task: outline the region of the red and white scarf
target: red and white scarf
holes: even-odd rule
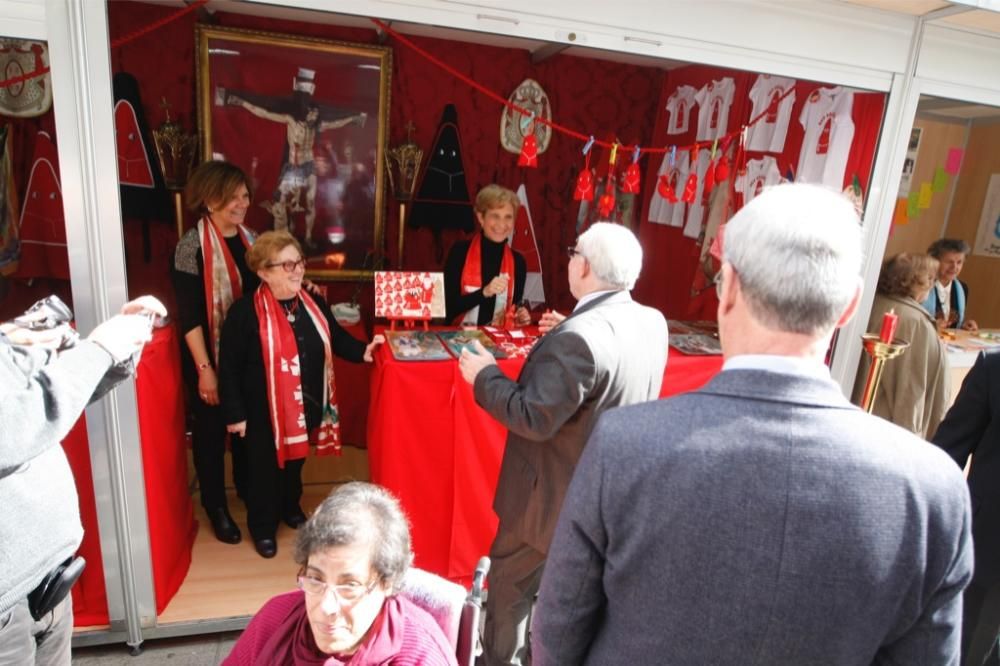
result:
[[[259,322],[259,334],[264,361],[269,411],[279,467],[284,468],[284,461],[304,458],[308,455],[310,443],[316,445],[316,455],[340,454],[341,448],[340,430],[333,365],[330,327],[320,308],[304,289],[298,293],[298,298],[320,336],[324,347],[324,377],[323,413],[320,425],[310,434],[307,429],[302,390],[299,353],[294,332],[281,305],[265,282],[254,293],[254,306]]]
[[[470,243],[463,268],[460,283],[461,293],[466,294],[482,289],[482,233],[477,233]],[[495,299],[494,311],[491,320],[495,321],[498,317],[501,317],[513,300],[514,282],[514,260],[513,253],[509,246],[504,242],[499,274],[507,274],[509,279],[506,294],[498,294]],[[456,319],[454,326],[466,323],[474,325],[478,324],[478,313],[479,307],[477,306]]]
[[[208,217],[202,217],[197,224],[197,231],[204,264],[203,277],[208,326],[208,341],[214,354],[214,359],[218,363],[222,324],[231,304],[242,296],[242,279],[234,260],[222,235]],[[249,249],[254,241],[253,233],[243,225],[239,225],[238,229],[245,248]]]

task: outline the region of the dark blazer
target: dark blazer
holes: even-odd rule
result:
[[[626,290],[599,296],[583,306],[537,342],[526,361],[516,383],[508,378],[494,365],[482,370],[475,380],[474,393],[478,403],[509,430],[494,503],[502,528],[509,531],[543,554],[547,552],[558,513],[577,462],[599,414],[610,407],[657,399],[667,358],[667,326],[659,311],[635,303]]]
[[[727,664],[841,666],[869,664],[958,665],[962,591],[972,575],[969,503],[961,474],[940,450],[902,429],[850,405],[833,380],[754,370],[725,370],[700,390],[671,399],[609,411],[600,419],[577,468],[553,539],[532,624],[533,664],[643,664],[676,665]]]
[[[975,580],[985,586],[992,586],[1000,580],[1000,349],[980,353],[965,379],[957,398],[933,437],[931,442],[943,448],[962,469],[971,454],[972,460],[968,481],[973,515],[972,530],[975,547]]]

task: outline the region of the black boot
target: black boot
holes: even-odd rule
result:
[[[215,536],[219,541],[230,544],[238,544],[241,540],[241,533],[225,507],[207,510],[206,511],[211,522]]]
[[[301,508],[297,507],[292,511],[287,513],[283,516],[283,520],[291,529],[296,529],[306,522],[307,518]]]
[[[266,538],[264,539],[259,539],[254,541],[255,548],[260,556],[266,558],[272,558],[276,555],[277,549],[276,541],[272,538]]]

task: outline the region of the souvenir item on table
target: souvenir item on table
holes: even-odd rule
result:
[[[0,128],[0,275],[7,275],[14,272],[17,268],[20,251],[20,247],[16,222],[17,216],[17,193],[13,177],[10,141],[10,125],[5,125]]]
[[[695,98],[699,106],[697,141],[709,141],[721,138],[726,134],[730,107],[732,103],[735,89],[734,79],[726,77],[717,81],[710,82],[704,86],[696,93]]]
[[[428,227],[433,231],[437,255],[444,255],[441,243],[441,231],[445,229],[459,229],[469,233],[475,229],[475,222],[473,204],[469,194],[463,162],[457,112],[453,104],[448,104],[444,108],[434,143],[428,154],[428,162],[411,208],[409,223],[413,228]]]
[[[506,151],[516,154],[523,154],[523,146],[526,136],[533,136],[536,150],[534,152],[535,159],[546,151],[551,140],[552,130],[548,124],[533,122],[532,118],[506,105],[501,116],[500,133],[501,145]],[[521,82],[508,98],[509,102],[531,113],[533,117],[551,121],[551,107],[548,96],[537,81],[529,78]]]
[[[526,270],[525,284],[522,294],[522,300],[528,303],[528,307],[545,302],[545,298],[540,255],[524,183],[517,188],[516,194],[519,201],[519,208],[510,242],[511,248],[525,258]]]
[[[685,354],[692,355],[721,355],[722,351],[721,346],[717,338],[702,334],[675,334],[671,332],[669,335],[669,345]]]
[[[16,276],[22,278],[44,277],[69,280],[67,244],[56,147],[48,133],[39,131],[36,138],[33,160],[18,226],[21,246],[21,256]]]
[[[401,361],[436,361],[452,359],[452,356],[435,333],[427,331],[389,331],[385,332],[386,340],[394,358]]]
[[[688,172],[690,157],[687,150],[678,152],[673,148],[665,154],[659,170],[656,190],[652,195],[648,216],[650,222],[677,227],[683,226],[686,207],[681,198],[688,179]]]
[[[749,93],[752,106],[750,119],[757,118],[761,113],[766,114],[749,127],[747,150],[776,153],[783,152],[791,112],[795,99],[794,86],[796,81],[792,79],[761,74],[757,78]]]
[[[0,38],[0,78],[6,80],[23,77],[24,79],[9,85],[0,87],[0,115],[14,117],[33,117],[41,115],[49,111],[52,104],[52,87],[49,73],[31,76],[31,74],[49,67],[47,45],[43,42]]]
[[[494,341],[501,350],[506,354],[507,358],[526,358],[530,352],[535,343],[538,339],[537,335],[532,335],[524,329],[520,329],[504,330],[489,326],[482,328]]]
[[[802,109],[799,120],[805,132],[800,152],[797,171],[797,182],[822,184],[838,190],[842,189],[846,166],[853,140],[855,127],[852,119],[853,93],[841,87],[815,89],[809,96]]]
[[[477,341],[492,355],[498,359],[503,359],[507,356],[484,331],[477,329],[464,329],[457,331],[440,331],[436,334],[456,359],[460,356],[463,349],[469,347],[471,352],[471,346],[473,342]]]
[[[694,87],[687,85],[680,85],[668,98],[666,108],[669,118],[667,128],[667,134],[680,134],[688,131],[690,110],[696,103],[695,99],[696,91]]]
[[[434,317],[445,317],[444,283],[443,273],[392,271],[375,271],[374,278],[375,316],[394,320],[428,320]]]
[[[759,159],[750,160],[747,164],[745,172],[738,176],[734,185],[735,189],[743,195],[743,206],[747,205],[766,188],[780,183],[781,175],[774,157],[770,156],[765,156]]]

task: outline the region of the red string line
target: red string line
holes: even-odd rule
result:
[[[191,4],[170,15],[164,17],[147,26],[136,30],[112,41],[110,45],[111,48],[118,48],[183,16],[206,4],[209,0],[195,0]],[[50,72],[50,67],[46,66],[16,77],[0,81],[0,88],[6,88],[43,75]]]
[[[373,23],[386,33],[430,62],[481,93],[504,106],[527,116],[532,116],[532,111],[515,104],[457,70],[420,47],[410,40],[391,28],[387,23],[375,18],[369,18]],[[677,150],[692,150],[696,148],[710,148],[713,144],[726,142],[737,136],[746,128],[752,126],[764,118],[772,106],[778,106],[794,89],[793,85],[764,110],[737,131],[731,132],[712,141],[698,142],[688,146],[676,146]],[[590,141],[592,137],[550,120],[534,116],[534,121],[548,126],[555,130],[584,142]],[[616,145],[634,152],[635,147],[594,139],[593,144],[609,149]],[[639,147],[639,153],[662,154],[667,152],[672,148]]]

